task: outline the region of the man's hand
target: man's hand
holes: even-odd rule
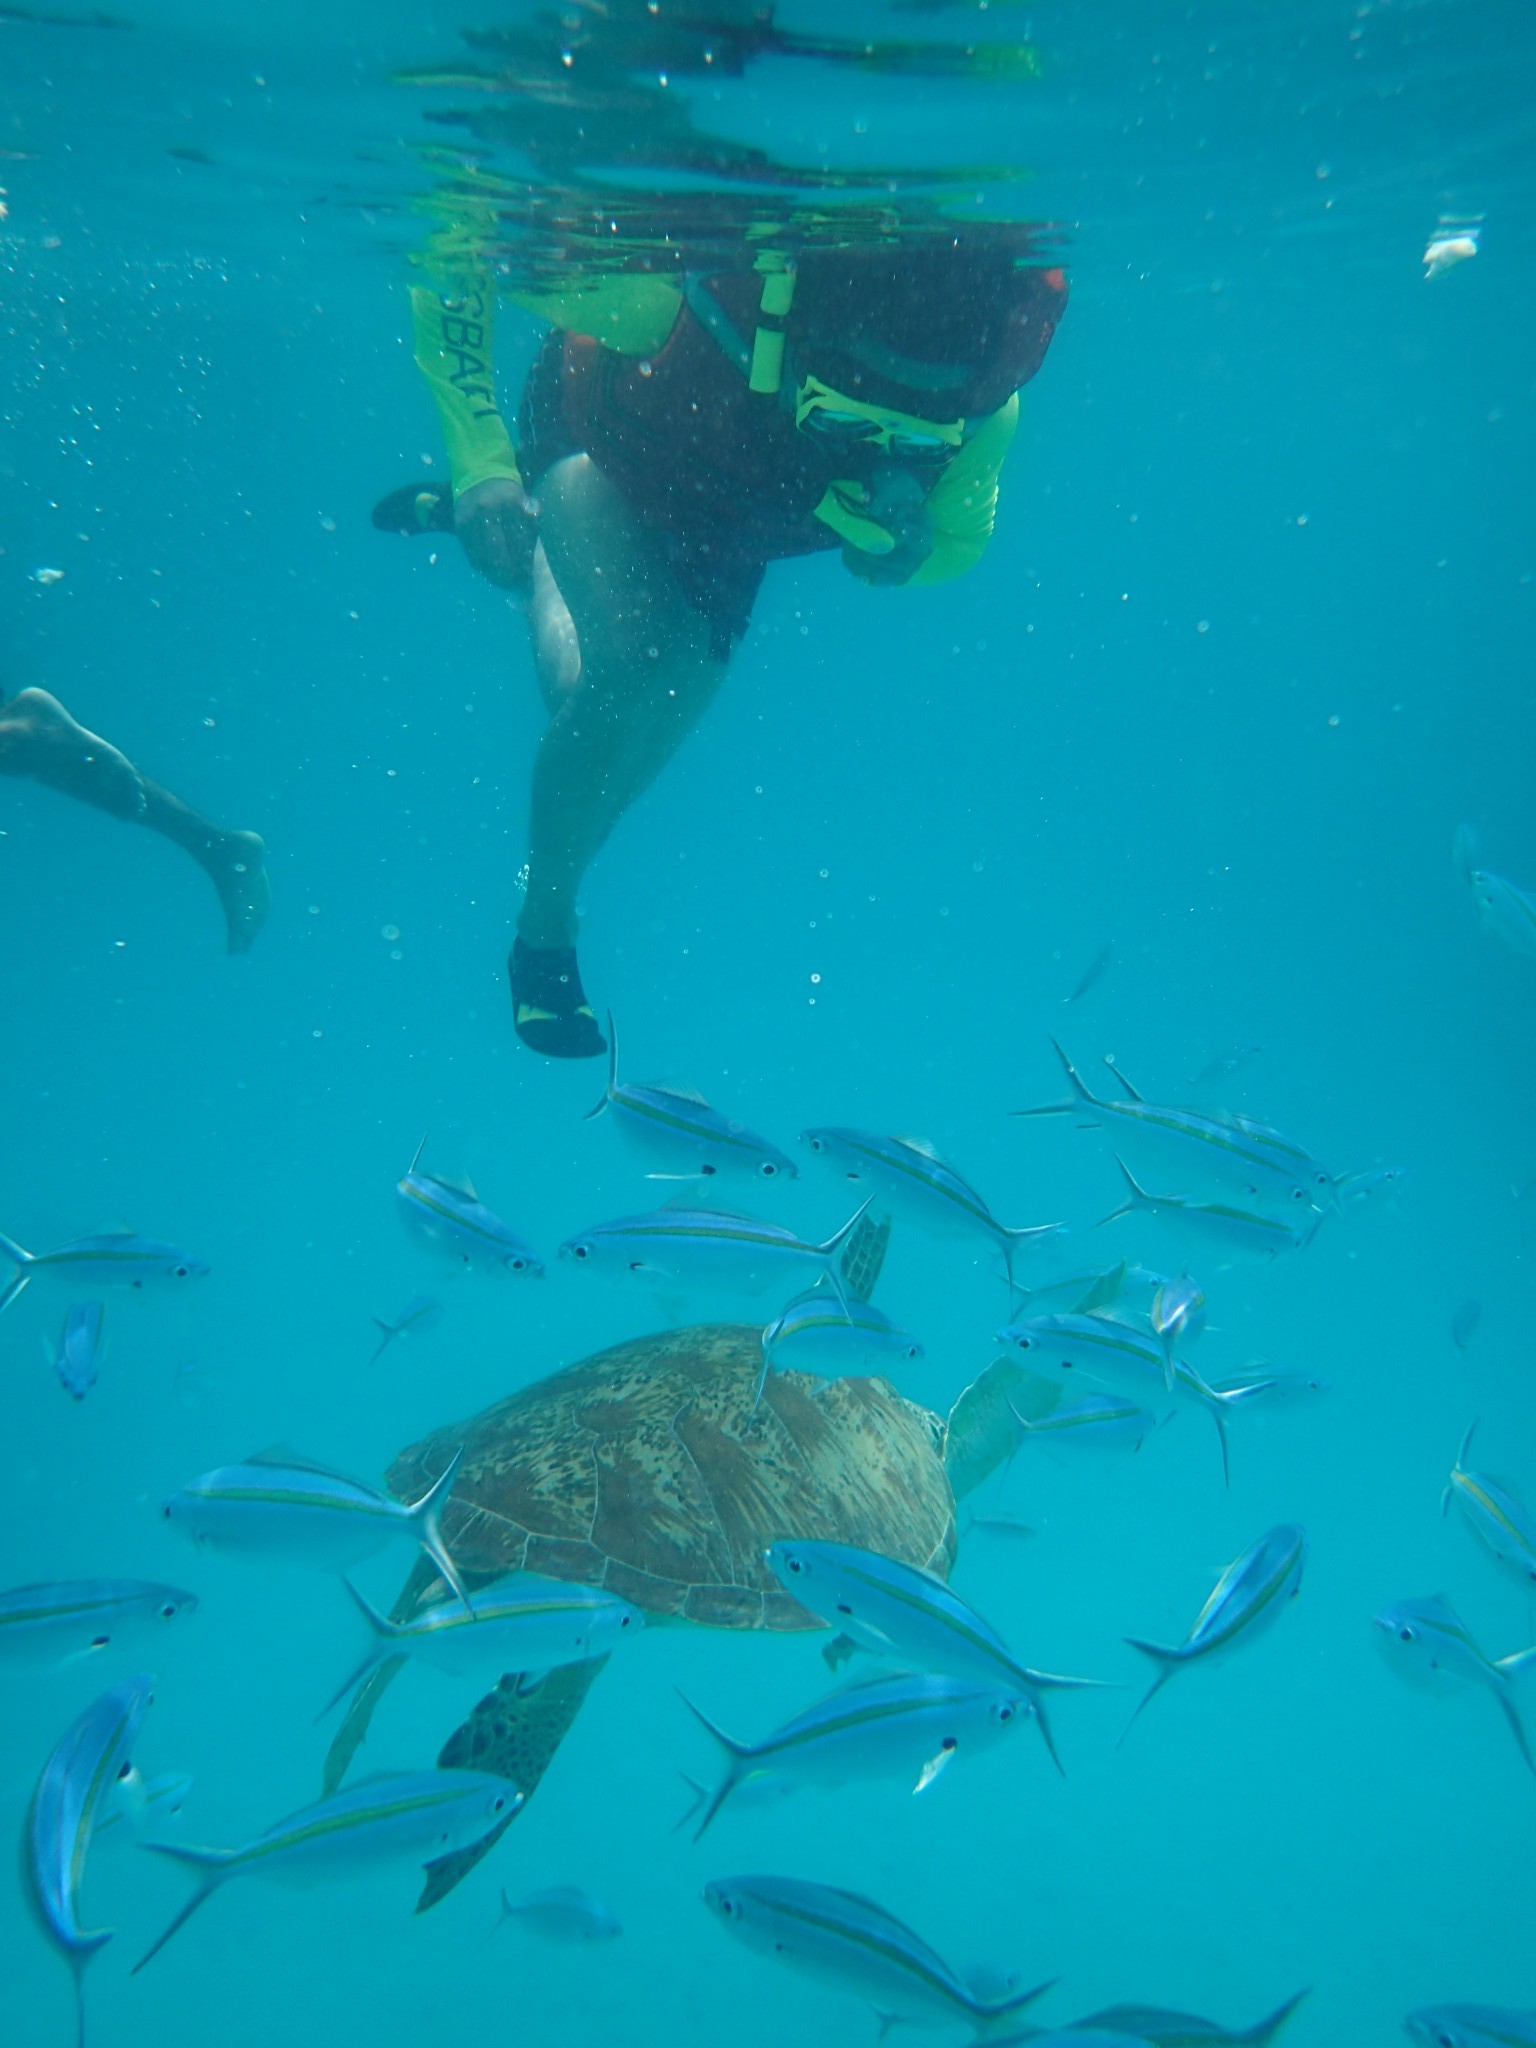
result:
[[[537,540],[537,524],[521,484],[511,477],[491,477],[458,495],[455,502],[456,531],[469,562],[481,575],[498,587],[525,595],[530,587],[533,555]]]
[[[843,549],[844,564],[862,580],[874,585],[898,585],[906,583],[933,551],[934,539],[923,485],[909,472],[893,467],[882,472],[871,487],[862,513],[892,534],[894,547],[880,555],[846,544]]]

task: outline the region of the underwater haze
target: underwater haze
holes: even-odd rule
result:
[[[670,80],[700,129],[806,171],[794,202],[870,166],[985,167],[941,204],[1046,223],[1071,301],[1023,407],[985,559],[954,583],[870,588],[828,553],[773,563],[717,701],[584,880],[585,987],[622,1030],[621,1080],[692,1089],[785,1149],[799,1177],[713,1195],[821,1244],[871,1195],[797,1141],[815,1126],[922,1136],[1012,1225],[1067,1225],[1008,1281],[994,1243],[896,1216],[876,1299],[924,1350],[878,1370],[939,1424],[1017,1319],[1097,1308],[1142,1331],[1136,1267],[1199,1281],[1207,1314],[1186,1356],[1204,1383],[1282,1376],[1229,1415],[1230,1485],[1202,1402],[1151,1379],[1141,1448],[1021,1439],[958,1510],[952,1587],[1030,1668],[1110,1682],[1049,1698],[1062,1776],[1031,1727],[946,1767],[727,1803],[699,1844],[679,1821],[723,1758],[678,1696],[754,1743],[833,1688],[902,1667],[863,1655],[831,1677],[822,1632],[653,1625],[616,1651],[523,1813],[449,1898],[417,1917],[421,1856],[382,1857],[309,1888],[232,1882],[136,1977],[194,1880],[118,1823],[90,1843],[80,1924],[117,1932],[83,1976],[92,2048],[405,2041],[827,2048],[877,2039],[879,1991],[754,1950],[702,1902],[709,1882],[759,1872],[872,1897],[987,1993],[1058,1980],[1021,2023],[1048,2029],[1130,2002],[1249,2027],[1305,1987],[1285,2048],[1386,2048],[1424,2006],[1533,2007],[1536,1672],[1496,1663],[1536,1644],[1536,1587],[1519,1567],[1536,1500],[1536,802],[1536,362],[1536,13],[1503,0],[1042,0],[1033,7],[784,3],[778,28],[929,54],[874,63],[769,47],[729,77]],[[42,1266],[0,1314],[0,1590],[132,1577],[195,1591],[198,1610],[131,1649],[0,1661],[0,1827],[21,1841],[39,1772],[90,1702],[140,1670],[156,1681],[132,1755],[143,1778],[190,1777],[182,1809],[138,1832],[232,1848],[316,1799],[343,1708],[316,1720],[371,1644],[335,1570],[189,1544],[161,1505],[199,1475],[278,1445],[379,1488],[398,1452],[613,1344],[697,1323],[765,1324],[807,1279],[750,1298],[708,1280],[632,1286],[556,1256],[561,1242],[672,1194],[623,1143],[600,1062],[542,1060],[515,1038],[506,975],[541,711],[519,600],[476,576],[453,538],[376,531],[376,500],[447,465],[429,393],[413,366],[408,286],[446,157],[485,167],[466,28],[560,34],[560,10],[433,0],[239,8],[125,0],[126,12],[0,6],[0,697],[40,688],[200,812],[263,836],[273,907],[250,952],[231,958],[210,884],[173,845],[22,775],[0,776],[0,1232],[33,1254],[129,1230],[207,1262],[186,1284],[107,1289],[99,1376],[76,1392],[54,1366],[73,1290]],[[1258,1213],[1263,1193],[1130,1157],[1112,1117],[1011,1118],[1069,1093],[1053,1037],[1101,1100],[1277,1127],[1327,1179],[1285,1255],[1252,1255],[1180,1222],[1170,1198]],[[1225,1567],[1282,1524],[1307,1532],[1300,1592],[1228,1654],[1190,1662],[1120,1738],[1154,1671],[1125,1639],[1179,1645]],[[0,2041],[37,2048],[74,2039],[71,1974],[12,1856],[0,1889]],[[458,1272],[402,1224],[396,1187],[425,1137],[424,1170],[473,1185],[548,1270]],[[384,1698],[352,1772],[424,1772],[491,1682],[418,1664]],[[1438,1595],[1476,1641],[1449,1675],[1385,1655],[1374,1617]],[[575,1945],[500,1906],[578,1886],[623,1932]],[[497,374],[507,417],[544,329],[504,306]],[[356,1563],[355,1585],[388,1612],[415,1555],[404,1540]],[[1457,1490],[1451,1470],[1495,1476],[1504,1522]],[[1163,1212],[1124,1216],[1119,1150]],[[421,1298],[441,1306],[381,1350],[377,1326]],[[1028,42],[1028,64],[937,57]],[[544,175],[503,140],[502,179]],[[971,2037],[959,2005],[933,2038]]]

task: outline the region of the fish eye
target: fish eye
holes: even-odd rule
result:
[[[701,1165],[700,1172],[702,1177],[714,1177],[718,1171],[717,1167],[711,1163],[706,1162]]]
[[[1414,1631],[1410,1626],[1404,1625],[1398,1630],[1399,1640],[1406,1644],[1411,1644],[1414,1640]]]
[[[623,1614],[620,1618],[620,1624],[621,1629],[626,1629],[630,1627],[632,1618],[629,1614]]]
[[[528,1262],[525,1258],[513,1254],[507,1261],[508,1268],[514,1272],[526,1271]]]
[[[167,1602],[160,1607],[160,1617],[167,1620],[175,1618],[180,1609],[176,1602]]]
[[[905,1348],[904,1356],[909,1359],[915,1359],[922,1355],[920,1345],[915,1343]]]
[[[1014,1710],[1011,1704],[1004,1704],[997,1709],[997,1716],[1000,1722],[1007,1724],[1013,1718]]]
[[[953,1753],[957,1747],[957,1740],[954,1736],[949,1736],[944,1738],[941,1744],[941,1749],[947,1753]]]
[[[171,1504],[168,1500],[163,1506],[162,1511],[163,1517],[170,1520],[172,1513]]]
[[[89,1646],[92,1651],[109,1648],[112,1638],[108,1635],[101,1635],[93,1638]]]
[[[132,1776],[133,1767],[131,1760],[125,1760],[117,1772],[117,1782],[125,1782]]]
[[[500,1813],[504,1808],[507,1802],[504,1795],[498,1795],[493,1799],[492,1806],[493,1812]]]
[[[591,1248],[584,1244],[577,1244],[571,1247],[572,1256],[579,1260],[587,1260]]]
[[[771,1179],[777,1175],[778,1169],[775,1163],[771,1161],[764,1161],[760,1164],[759,1173],[764,1179]],[[706,1171],[713,1171],[707,1167]]]
[[[1026,1352],[1034,1348],[1035,1339],[1027,1335],[1019,1334],[1014,1339],[1015,1347],[1021,1351]]]
[[[808,1141],[811,1149],[814,1153],[819,1154],[825,1150],[825,1143],[821,1138],[812,1136]]]
[[[174,1270],[174,1276],[178,1278],[183,1278],[190,1277],[190,1268],[184,1264],[180,1264]]]
[[[852,1609],[850,1605],[846,1603],[838,1603],[835,1610],[841,1615],[852,1617]]]
[[[722,1897],[719,1902],[722,1914],[728,1918],[733,1917],[736,1911],[735,1903],[728,1897]]]
[[[802,1572],[802,1562],[791,1554],[784,1560],[787,1568],[790,1573],[797,1576]]]

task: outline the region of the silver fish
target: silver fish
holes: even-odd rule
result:
[[[1126,1734],[1149,1702],[1179,1668],[1228,1649],[1240,1638],[1250,1639],[1262,1628],[1271,1624],[1299,1590],[1307,1550],[1305,1532],[1297,1525],[1279,1525],[1257,1540],[1224,1570],[1182,1644],[1171,1648],[1128,1637],[1126,1642],[1157,1664],[1158,1673],[1127,1723]]]
[[[1513,1490],[1499,1480],[1467,1469],[1465,1462],[1477,1424],[1473,1423],[1466,1431],[1442,1498],[1442,1513],[1447,1512],[1454,1497],[1467,1524],[1509,1576],[1529,1588],[1536,1586],[1536,1521]]]
[[[1130,1190],[1129,1199],[1100,1219],[1100,1227],[1129,1214],[1143,1214],[1155,1217],[1192,1241],[1224,1253],[1273,1258],[1285,1252],[1307,1248],[1324,1218],[1324,1213],[1310,1208],[1300,1218],[1289,1216],[1274,1217],[1236,1203],[1194,1200],[1184,1196],[1149,1193],[1117,1156],[1116,1162]]]
[[[1210,1381],[1211,1391],[1222,1398],[1240,1402],[1245,1409],[1257,1403],[1267,1406],[1309,1399],[1329,1390],[1330,1381],[1306,1371],[1255,1364],[1241,1373]]]
[[[836,1788],[855,1781],[893,1777],[906,1781],[915,1794],[931,1785],[956,1754],[968,1754],[990,1746],[1029,1717],[1029,1703],[1019,1690],[984,1682],[929,1674],[903,1674],[845,1687],[797,1715],[757,1743],[742,1743],[729,1736],[688,1700],[683,1701],[727,1757],[726,1771],[705,1807],[693,1840],[699,1840],[730,1796],[750,1781],[776,1776],[795,1788],[812,1784]]]
[[[1293,1995],[1268,2014],[1245,2029],[1230,2030],[1202,2017],[1150,2006],[1124,2004],[1109,2008],[1076,2023],[1078,2028],[1100,2028],[1134,2037],[1149,2044],[1149,2048],[1265,2048],[1308,1994],[1306,1989]]]
[[[644,1158],[667,1170],[650,1173],[652,1179],[693,1179],[735,1175],[766,1181],[798,1178],[794,1161],[751,1129],[713,1109],[703,1097],[689,1090],[624,1083],[619,1081],[617,1036],[611,1012],[608,1018],[609,1046],[609,1081],[604,1095],[587,1115],[589,1121],[609,1111],[626,1142]]]
[[[948,1236],[980,1235],[1001,1250],[1011,1283],[1015,1256],[1060,1233],[1061,1224],[1011,1228],[998,1222],[981,1196],[924,1140],[908,1137],[889,1137],[845,1127],[820,1127],[802,1132],[801,1139],[816,1155],[835,1165],[845,1178],[859,1186],[871,1186],[894,1212],[937,1234]]]
[[[1400,1166],[1387,1166],[1337,1176],[1335,1187],[1341,1211],[1381,1205],[1399,1191],[1408,1169]]]
[[[401,1623],[384,1618],[348,1580],[347,1589],[374,1637],[374,1649],[331,1698],[326,1711],[383,1664],[401,1656],[417,1656],[454,1675],[469,1676],[516,1672],[531,1677],[559,1666],[610,1654],[626,1637],[638,1634],[645,1624],[643,1612],[615,1594],[589,1586],[525,1572],[507,1576],[463,1601],[438,1602]]]
[[[91,1704],[68,1728],[46,1763],[33,1794],[23,1830],[23,1873],[30,1903],[44,1932],[69,1963],[75,1983],[78,2048],[85,2048],[83,1974],[90,1957],[112,1937],[112,1930],[87,1932],[80,1923],[79,1895],[93,1834],[106,1813],[113,1786],[129,1766],[142,1718],[152,1700],[152,1679],[143,1675],[122,1681]]]
[[[197,1610],[197,1597],[184,1589],[156,1582],[105,1579],[31,1584],[0,1592],[0,1666],[45,1670],[76,1659],[122,1650]]]
[[[428,1333],[440,1324],[444,1311],[442,1303],[433,1297],[421,1295],[412,1298],[396,1315],[392,1321],[377,1317],[372,1318],[374,1325],[384,1333],[369,1362],[375,1363],[394,1340],[401,1337],[413,1337]]]
[[[1048,1315],[1021,1318],[997,1331],[997,1340],[1025,1356],[1031,1365],[1074,1386],[1086,1379],[1139,1403],[1160,1387],[1177,1401],[1192,1400],[1210,1416],[1217,1433],[1225,1477],[1230,1479],[1226,1423],[1228,1413],[1241,1404],[1242,1395],[1218,1392],[1186,1361],[1174,1359],[1170,1378],[1168,1362],[1154,1337],[1117,1317],[1097,1313]]]
[[[623,1928],[616,1914],[576,1886],[556,1886],[532,1893],[518,1901],[512,1900],[504,1889],[501,1893],[501,1915],[497,1926],[510,1922],[549,1941],[565,1944],[590,1943],[619,1937]]]
[[[469,1181],[459,1183],[419,1171],[419,1162],[426,1142],[423,1138],[408,1170],[397,1185],[398,1208],[406,1227],[438,1253],[467,1269],[535,1277],[543,1275],[544,1267],[537,1255],[511,1228],[482,1203]]]
[[[192,1481],[164,1503],[164,1516],[196,1542],[211,1547],[283,1556],[343,1572],[401,1536],[417,1543],[463,1602],[468,1598],[441,1534],[440,1519],[464,1454],[461,1448],[435,1483],[415,1503],[403,1504],[357,1480],[279,1450],[254,1456],[241,1464],[217,1469]]]
[[[1160,1418],[1131,1400],[1111,1394],[1091,1392],[1076,1398],[1064,1398],[1045,1414],[1032,1420],[1013,1408],[1021,1442],[1031,1441],[1046,1445],[1063,1444],[1090,1450],[1124,1449],[1137,1452]]]
[[[923,1357],[923,1345],[868,1302],[850,1299],[842,1303],[826,1289],[818,1288],[799,1295],[763,1331],[761,1340],[765,1363],[774,1370],[797,1370],[828,1378],[884,1371]]]
[[[1473,894],[1482,928],[1522,956],[1536,959],[1536,897],[1500,875],[1478,866],[1475,839],[1470,827],[1463,825],[1456,832],[1453,854],[1458,871]]]
[[[1536,2048],[1536,2010],[1505,2008],[1471,2004],[1454,2004],[1421,2009],[1406,2016],[1404,2023],[1408,2035],[1428,2048]]]
[[[180,1248],[124,1230],[84,1236],[44,1253],[33,1254],[0,1232],[0,1255],[18,1270],[0,1294],[0,1313],[36,1278],[48,1278],[83,1290],[106,1286],[138,1289],[207,1276],[208,1266]]]
[[[1161,1286],[1154,1295],[1149,1314],[1150,1325],[1163,1347],[1165,1362],[1170,1376],[1173,1369],[1175,1347],[1181,1343],[1191,1342],[1202,1333],[1206,1320],[1206,1298],[1203,1291],[1190,1275],[1186,1274]]]
[[[523,1803],[523,1795],[505,1779],[470,1770],[442,1769],[372,1777],[294,1813],[238,1849],[217,1849],[147,1841],[142,1846],[192,1869],[201,1879],[192,1897],[132,1969],[137,1975],[215,1891],[234,1878],[251,1875],[302,1887],[367,1870],[396,1857],[422,1864],[473,1845],[510,1822]]]
[[[560,1245],[559,1255],[583,1266],[680,1285],[694,1284],[756,1292],[790,1275],[828,1281],[840,1300],[847,1297],[837,1261],[868,1206],[867,1201],[832,1237],[820,1244],[804,1242],[784,1227],[731,1212],[677,1206],[597,1225]]]
[[[1046,1988],[1045,1984],[1003,1999],[983,1998],[907,1926],[870,1899],[836,1888],[785,1877],[753,1875],[714,1880],[705,1886],[704,1902],[728,1932],[751,1948],[875,2007],[885,2027],[897,2019],[919,2024],[962,2025],[990,2031],[1022,2011]]]
[[[1231,1187],[1255,1197],[1258,1206],[1303,1219],[1314,1209],[1337,1206],[1333,1178],[1316,1159],[1276,1129],[1248,1118],[1145,1102],[1117,1068],[1113,1070],[1128,1099],[1114,1100],[1093,1095],[1062,1048],[1052,1041],[1073,1089],[1073,1101],[1011,1113],[1023,1117],[1053,1114],[1075,1114],[1113,1136],[1117,1152],[1143,1153],[1182,1175],[1193,1175],[1197,1181]]]
[[[151,1838],[151,1832],[170,1824],[178,1817],[193,1785],[191,1775],[184,1772],[168,1772],[146,1780],[135,1766],[130,1766],[116,1781],[109,1798],[107,1811],[98,1826],[98,1836],[117,1826],[140,1842]]]
[[[77,1401],[83,1399],[97,1380],[105,1354],[103,1304],[95,1301],[73,1303],[67,1312],[57,1351],[50,1362],[64,1389]]]
[[[1102,1682],[1045,1673],[1022,1664],[991,1625],[937,1577],[884,1555],[837,1542],[782,1541],[769,1546],[765,1560],[779,1583],[812,1613],[865,1648],[914,1670],[972,1679],[1020,1693],[1029,1700],[1055,1768],[1062,1769],[1044,1708],[1044,1695],[1049,1691],[1095,1688]]]
[[[1375,1640],[1389,1662],[1407,1682],[1426,1690],[1440,1690],[1468,1682],[1490,1692],[1499,1705],[1528,1769],[1536,1775],[1536,1768],[1515,1694],[1516,1684],[1536,1668],[1536,1645],[1496,1660],[1486,1655],[1448,1602],[1436,1595],[1402,1602],[1374,1616]]]

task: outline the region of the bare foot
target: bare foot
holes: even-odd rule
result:
[[[49,692],[30,687],[0,707],[0,772],[25,776],[106,811],[122,820],[137,820],[146,805],[138,771],[116,747],[81,726]]]
[[[203,863],[218,892],[227,922],[229,953],[247,952],[257,938],[269,912],[271,893],[270,882],[264,863],[264,841],[253,832],[235,831],[223,833]]]

